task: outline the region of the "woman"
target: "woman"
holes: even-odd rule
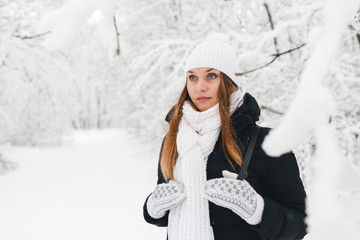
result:
[[[260,114],[260,109],[256,101],[240,83],[240,77],[234,74],[240,72],[235,53],[231,48],[226,35],[219,33],[211,33],[208,38],[194,49],[186,61],[186,83],[177,103],[169,112],[166,119],[169,123],[169,130],[164,139],[160,155],[157,186],[146,200],[143,208],[145,221],[158,226],[168,226],[168,240],[229,240],[242,239],[246,240],[267,239],[301,239],[306,235],[305,212],[305,193],[294,154],[290,152],[277,158],[267,156],[260,146],[270,129],[261,127],[245,179],[241,180],[236,179],[242,165],[243,158]]]

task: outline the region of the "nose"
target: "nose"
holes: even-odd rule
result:
[[[199,79],[199,80],[196,85],[196,91],[199,92],[206,92],[207,88],[207,84],[205,80],[206,79],[200,78]]]

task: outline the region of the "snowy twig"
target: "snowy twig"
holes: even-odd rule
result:
[[[116,21],[116,17],[115,16],[113,17],[115,30],[116,32],[117,44],[116,55],[120,55],[120,50],[119,35],[120,35],[118,29]]]
[[[274,30],[274,25],[272,20],[272,16],[271,16],[269,8],[267,4],[265,2],[264,5],[269,19],[270,25],[272,30]],[[274,44],[276,52],[277,55],[279,52],[277,44],[277,39],[278,38],[274,37]]]
[[[301,48],[306,45],[305,43],[297,47],[286,51],[281,53],[271,54],[273,55],[270,55],[275,57],[268,63],[262,66],[245,72],[241,73],[236,73],[235,72],[236,76],[240,76],[256,71],[265,67],[269,65],[275,61],[276,59],[282,55],[289,53],[293,51]]]
[[[261,106],[261,109],[267,110],[271,112],[279,115],[283,115],[283,113],[275,110],[266,106]]]
[[[52,31],[47,31],[47,32],[32,36],[25,36],[17,35],[13,35],[13,37],[15,37],[19,38],[23,40],[28,39],[32,39],[40,37],[50,33]]]
[[[296,18],[292,20],[286,21],[280,21],[275,29],[252,37],[247,41],[242,44],[252,46],[255,42],[256,46],[254,49],[253,49],[239,55],[238,58],[241,59],[250,55],[257,54],[263,49],[264,44],[268,42],[270,38],[271,39],[278,36],[283,33],[284,30],[290,27],[293,28],[297,26],[302,26],[309,22],[309,21],[312,17],[314,13],[315,12],[323,8],[323,3],[319,2],[310,5],[303,8],[298,8],[298,10],[304,13],[300,18]],[[309,9],[311,9],[314,11],[309,11]]]

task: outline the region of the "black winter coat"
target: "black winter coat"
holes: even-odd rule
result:
[[[306,194],[301,180],[299,176],[299,171],[295,156],[292,152],[287,153],[279,157],[270,157],[262,150],[261,145],[265,137],[269,132],[270,128],[261,128],[247,172],[248,172],[246,179],[251,185],[264,199],[264,210],[261,223],[254,226],[247,223],[239,216],[227,208],[221,207],[209,202],[210,220],[214,232],[215,240],[256,240],[260,239],[279,240],[285,240],[302,239],[306,233],[306,225],[304,221],[306,216],[305,209],[305,202]],[[245,154],[249,140],[251,137],[254,126],[260,115],[260,109],[256,101],[248,92],[244,97],[244,102],[231,116],[234,128],[240,140],[239,144],[244,154]],[[222,178],[222,170],[234,171],[226,159],[221,144],[221,132],[212,153],[209,155],[207,165],[207,179]],[[149,223],[159,226],[167,226],[169,211],[161,219],[154,219],[149,216],[146,206],[148,197],[144,204],[143,211],[144,219]],[[157,184],[164,183],[165,181],[160,170],[159,164]],[[170,111],[166,119],[168,122],[171,115]],[[235,171],[239,173],[240,167]]]

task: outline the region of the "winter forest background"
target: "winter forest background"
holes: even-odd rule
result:
[[[244,73],[243,83],[263,108],[259,125],[275,128],[274,134],[267,139],[265,148],[269,154],[278,155],[290,149],[296,153],[303,181],[308,193],[309,234],[305,239],[360,239],[360,81],[360,0],[354,0],[252,0],[101,0],[0,0],[0,217],[0,239],[165,239],[165,229],[147,225],[142,218],[142,203],[156,185],[157,156],[167,125],[163,118],[174,104],[185,82],[183,67],[190,51],[212,31],[227,33],[238,54],[240,66]]]

